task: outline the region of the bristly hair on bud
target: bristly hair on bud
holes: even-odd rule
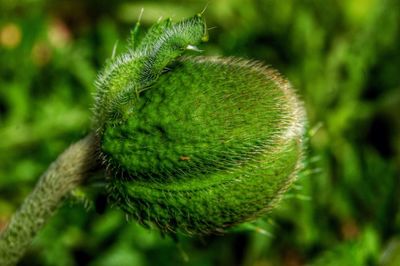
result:
[[[94,123],[97,131],[102,131],[105,123],[114,123],[125,119],[124,115],[129,113],[130,108],[143,90],[148,89],[157,79],[167,66],[180,56],[187,50],[194,50],[199,43],[208,39],[207,30],[204,18],[199,14],[192,17],[176,23],[173,23],[171,19],[166,19],[153,25],[141,41],[137,40],[138,30],[140,23],[140,19],[131,33],[131,38],[127,47],[127,51],[107,62],[103,70],[98,76],[96,83],[97,90],[94,111]]]
[[[151,225],[166,233],[202,234],[223,231],[227,227],[253,219],[262,215],[274,206],[296,177],[301,165],[305,116],[304,108],[289,83],[278,72],[259,63],[243,59],[200,56],[192,57],[180,57],[185,50],[199,50],[196,45],[207,39],[206,24],[200,14],[175,24],[168,18],[152,26],[142,40],[137,40],[137,26],[134,30],[126,52],[110,61],[100,75],[97,82],[98,90],[95,111],[95,125],[100,142],[102,159],[108,170],[108,193],[110,202],[125,211],[127,215],[144,225]]]

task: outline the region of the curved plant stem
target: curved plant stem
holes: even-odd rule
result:
[[[29,246],[34,237],[61,204],[68,193],[88,178],[90,172],[96,169],[99,164],[98,155],[98,141],[94,134],[91,134],[72,145],[61,154],[50,166],[47,170],[40,178],[35,188],[25,200],[20,208],[12,217],[8,225],[0,235],[0,265],[4,266],[15,265],[25,252]]]

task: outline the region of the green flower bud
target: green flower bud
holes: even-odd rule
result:
[[[110,174],[108,190],[110,201],[142,224],[155,226],[164,232],[178,232],[192,234],[219,232],[225,228],[261,216],[273,207],[294,180],[301,164],[303,146],[302,142],[305,120],[304,109],[288,82],[274,70],[258,63],[241,59],[212,57],[180,57],[186,48],[190,49],[206,38],[206,27],[203,19],[199,15],[175,24],[168,20],[156,24],[136,47],[131,46],[128,52],[110,61],[98,79],[98,91],[95,109],[95,123],[100,140],[102,157]]]

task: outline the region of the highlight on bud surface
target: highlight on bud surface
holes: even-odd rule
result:
[[[95,125],[101,141],[102,156],[110,174],[108,191],[110,201],[125,211],[128,215],[144,225],[152,225],[164,232],[179,232],[189,234],[220,232],[225,228],[260,216],[272,208],[294,180],[301,164],[303,131],[305,121],[303,108],[289,83],[274,70],[257,63],[241,59],[212,57],[179,57],[186,47],[194,47],[207,36],[204,20],[199,15],[175,24],[168,20],[159,23],[152,27],[142,41],[136,46],[132,44],[128,52],[112,60],[105,68],[98,80],[98,88]]]

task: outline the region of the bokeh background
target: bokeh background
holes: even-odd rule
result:
[[[201,47],[207,55],[229,55],[259,60],[273,66],[289,78],[305,103],[309,119],[308,145],[306,167],[296,184],[279,206],[263,219],[240,226],[227,235],[196,238],[180,237],[173,239],[126,221],[121,211],[107,208],[100,213],[79,196],[65,204],[38,236],[20,265],[71,266],[75,265],[108,266],[141,265],[230,265],[259,266],[282,265],[290,266],[309,265],[400,265],[400,6],[397,0],[300,0],[210,0],[204,15],[210,28],[210,41]],[[158,1],[0,0],[0,228],[4,227],[11,215],[31,190],[40,175],[59,153],[90,130],[92,97],[96,73],[111,54],[116,41],[120,52],[143,7],[144,11],[142,21],[143,29],[147,28],[161,16],[178,20],[202,11],[208,2],[202,1]]]

